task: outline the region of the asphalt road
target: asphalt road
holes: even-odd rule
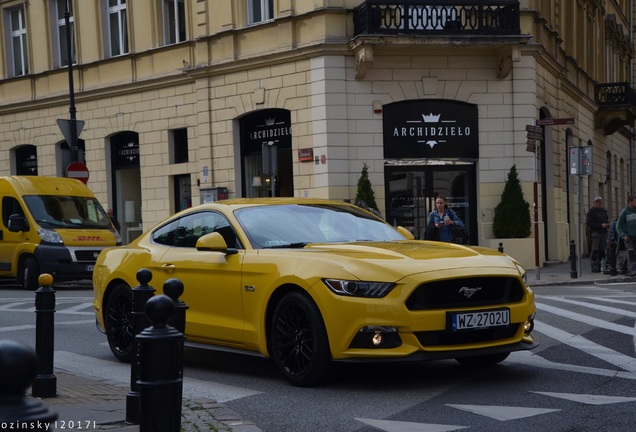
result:
[[[512,431],[633,431],[636,423],[636,329],[636,284],[631,284],[536,287],[538,314],[535,333],[542,345],[532,352],[514,353],[499,366],[485,369],[466,368],[453,361],[406,365],[362,365],[345,367],[332,383],[313,388],[295,388],[279,377],[272,363],[265,359],[186,348],[184,394],[212,398],[225,404],[267,432],[305,431],[362,432],[436,432],[466,429],[485,432]],[[129,380],[129,366],[115,361],[105,342],[105,337],[95,329],[91,304],[93,291],[83,288],[59,288],[56,293],[55,368],[124,381]],[[3,284],[0,288],[0,337],[34,344],[34,294]]]

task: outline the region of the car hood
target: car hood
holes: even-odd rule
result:
[[[462,274],[485,274],[518,275],[521,268],[508,256],[490,249],[477,247],[469,247],[439,242],[411,241],[397,241],[393,242],[365,242],[334,244],[311,244],[301,249],[296,249],[292,251],[296,260],[310,259],[316,267],[322,265],[335,265],[361,279],[372,280],[390,280],[395,281],[414,274],[435,272],[452,273],[458,276]]]

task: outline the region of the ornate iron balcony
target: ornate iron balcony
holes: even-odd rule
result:
[[[605,135],[612,134],[622,127],[633,126],[636,119],[636,91],[626,82],[614,83],[597,84],[595,87],[595,101],[599,108],[595,115],[595,129],[603,129]]]
[[[354,36],[363,35],[409,35],[448,36],[477,35],[485,36],[494,35],[520,35],[520,11],[519,0],[488,0],[484,1],[474,0],[367,0],[354,9]]]
[[[636,107],[636,92],[626,81],[621,83],[613,83],[597,84],[595,87],[595,102],[600,106],[625,106],[630,105]]]

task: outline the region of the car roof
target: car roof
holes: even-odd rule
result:
[[[320,205],[339,205],[356,207],[351,204],[341,201],[328,199],[316,198],[281,197],[266,197],[262,198],[238,198],[222,200],[209,203],[204,203],[197,207],[204,208],[208,206],[212,208],[219,205],[231,207],[237,209],[245,207],[271,205],[283,205],[298,204],[309,205],[313,204]]]

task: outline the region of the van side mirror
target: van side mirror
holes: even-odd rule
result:
[[[29,230],[29,225],[26,217],[18,214],[13,214],[9,216],[8,226],[8,230],[12,232],[25,232]]]

